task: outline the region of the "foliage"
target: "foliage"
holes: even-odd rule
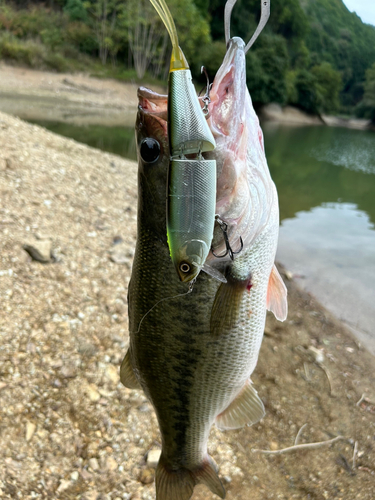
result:
[[[324,61],[331,63],[332,67],[341,72],[343,83],[343,91],[341,95],[341,100],[344,105],[354,106],[362,97],[360,93],[358,84],[364,81],[366,69],[375,62],[375,27],[364,24],[355,13],[350,13],[343,4],[342,0],[310,0],[303,3],[305,11],[310,23],[310,30],[306,39],[306,45],[312,54],[313,64],[318,64]]]
[[[224,41],[215,40],[211,43],[206,45],[202,47],[200,54],[201,65],[205,67],[211,81],[212,81],[216,73],[222,62],[226,52],[226,46]],[[195,67],[197,74],[199,69]],[[201,81],[204,81],[203,77]]]
[[[364,85],[364,97],[362,102],[358,105],[357,112],[358,116],[370,119],[375,126],[375,62],[366,72],[366,79]]]
[[[87,16],[87,11],[84,5],[81,0],[67,0],[67,1],[63,9],[63,10],[69,17],[72,21],[87,21],[88,15]]]
[[[285,74],[289,64],[289,58],[285,39],[279,35],[269,35],[265,34],[259,42],[257,48],[248,53],[246,63],[246,71],[248,87],[254,103],[261,104],[272,102],[277,102],[281,104],[285,104],[287,97]]]
[[[336,112],[339,108],[339,96],[342,86],[342,81],[341,74],[336,70],[334,70],[331,64],[327,62],[324,62],[319,65],[314,66],[311,70],[311,74],[316,78],[316,85],[317,101],[320,112],[331,113]]]
[[[47,50],[43,44],[34,41],[30,41],[25,42],[8,33],[6,33],[0,36],[0,58],[6,60],[11,60],[23,65],[31,67],[40,68],[51,69],[59,71],[65,71],[68,69],[69,65],[68,61],[60,54]]]
[[[294,83],[295,91],[295,101],[292,101],[292,105],[293,104],[305,111],[309,113],[314,114],[318,113],[318,107],[319,103],[317,89],[317,84],[315,76],[312,73],[305,69],[302,69],[296,72]]]

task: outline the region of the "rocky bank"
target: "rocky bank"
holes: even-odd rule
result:
[[[119,366],[128,344],[127,291],[136,238],[137,164],[87,147],[0,112],[0,248],[0,437],[0,497],[6,499],[80,499],[85,500],[154,499],[154,460],[160,448],[160,439],[153,409],[142,393],[124,388],[119,381]],[[253,380],[266,408],[266,417],[253,427],[222,433],[213,428],[208,449],[219,465],[229,500],[302,499],[372,499],[375,481],[375,359],[365,351],[337,320],[333,318],[310,296],[301,292],[286,272],[286,281],[289,291],[289,316],[283,324],[269,317],[258,365]],[[253,449],[275,450],[293,445],[301,426],[299,443],[317,442],[343,435],[341,440],[317,449],[292,451],[281,455],[265,455]],[[212,499],[213,495],[202,485],[195,492],[194,500]]]

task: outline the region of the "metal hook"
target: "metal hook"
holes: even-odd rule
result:
[[[243,241],[241,235],[240,238],[240,249],[234,252],[231,247],[230,244],[227,231],[228,227],[227,223],[221,219],[219,215],[215,215],[215,220],[219,225],[223,233],[224,240],[226,248],[226,250],[224,254],[220,255],[215,254],[212,247],[211,246],[211,251],[213,255],[217,258],[224,258],[228,253],[230,258],[233,262],[234,258],[234,254],[235,255],[239,254],[242,251],[243,247]]]
[[[204,105],[202,109],[204,115],[207,116],[209,112],[208,108],[208,104],[211,102],[209,95],[211,88],[211,84],[210,86],[208,74],[205,67],[203,65],[201,68],[201,74],[204,73],[206,77],[207,82],[206,93],[202,99]]]
[[[260,20],[255,32],[246,46],[244,52],[247,53],[247,52],[256,40],[268,21],[270,14],[270,0],[261,0],[261,15]],[[225,36],[226,45],[228,45],[230,38],[230,23],[231,13],[234,6],[237,0],[228,0],[225,6],[224,20],[224,24]]]

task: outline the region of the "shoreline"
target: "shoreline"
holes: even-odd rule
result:
[[[18,116],[26,120],[48,120],[79,125],[132,126],[134,121],[133,117],[136,112],[138,104],[137,95],[138,84],[108,79],[100,79],[84,74],[57,73],[26,68],[22,68],[0,63],[0,109],[4,112]],[[328,115],[312,116],[292,106],[286,106],[282,108],[279,104],[272,103],[261,107],[259,114],[262,119],[272,122],[290,126],[321,125],[350,128],[361,130],[371,130],[370,120],[351,118],[346,119]],[[153,88],[160,93],[166,93],[164,88]]]
[[[260,115],[263,119],[276,124],[280,123],[284,125],[297,126],[311,125],[335,127],[341,127],[360,130],[371,130],[371,121],[363,119],[349,118],[346,119],[338,117],[323,114],[321,117],[310,115],[292,106],[285,106],[284,108],[277,104],[273,103],[261,107]]]

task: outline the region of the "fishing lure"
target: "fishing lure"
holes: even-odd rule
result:
[[[202,153],[212,151],[216,146],[214,138],[208,126],[192,81],[190,69],[185,57],[178,43],[177,31],[171,14],[164,0],[150,0],[167,28],[172,44],[172,50],[168,86],[168,129],[170,152],[170,159],[167,194],[167,235],[170,254],[181,282],[189,282],[195,279],[203,267],[210,250],[214,231],[216,195],[216,161],[203,159]]]

